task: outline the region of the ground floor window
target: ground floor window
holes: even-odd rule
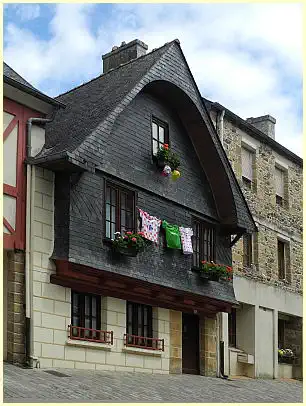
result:
[[[100,333],[92,330],[101,330],[101,296],[100,296],[72,291],[72,306],[71,311],[72,321],[71,319],[72,326],[81,327],[81,329],[74,328],[72,331],[72,335],[75,337],[79,337],[91,339],[100,339]]]
[[[229,342],[229,346],[234,347],[236,347],[236,309],[233,308],[231,312],[228,316],[228,330]]]
[[[146,340],[142,338],[137,339],[137,343],[134,338],[129,335],[152,338],[152,307],[147,305],[139,304],[131,302],[127,302],[127,335],[128,333],[127,342],[129,344],[135,344],[141,346],[152,346],[152,340]]]

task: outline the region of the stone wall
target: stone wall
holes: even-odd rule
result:
[[[259,233],[254,237],[253,246],[253,266],[249,268],[243,268],[243,258],[242,239],[233,248],[233,266],[236,273],[259,280],[264,283],[275,285],[287,290],[301,294],[302,290],[302,168],[292,161],[278,154],[269,146],[260,142],[239,128],[225,117],[224,122],[224,147],[251,211],[258,226]],[[253,169],[255,178],[251,190],[243,185],[241,178],[242,171],[241,166],[241,149],[243,145],[248,145],[254,150],[255,156]],[[289,243],[288,258],[288,272],[286,281],[279,281],[278,277],[277,256],[277,240],[279,236]],[[285,182],[285,203],[283,208],[275,203],[275,195],[274,172],[275,164],[281,164],[286,171]]]
[[[182,312],[173,310],[170,310],[170,359],[169,372],[173,374],[182,374]]]
[[[6,291],[4,297],[6,300],[6,329],[3,334],[6,334],[6,360],[18,364],[24,364],[26,360],[25,349],[25,268],[24,259],[25,261],[25,256],[23,252],[11,251],[4,251],[4,271],[7,284],[5,285]]]
[[[217,323],[216,318],[201,317],[200,320],[200,374],[206,376],[216,376],[217,366]]]

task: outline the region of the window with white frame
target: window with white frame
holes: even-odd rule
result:
[[[283,205],[284,199],[284,179],[285,175],[284,171],[277,167],[275,167],[275,178],[276,198],[276,203],[280,205]]]
[[[244,147],[242,147],[242,179],[244,184],[250,188],[251,188],[253,179],[253,167],[254,153],[250,150]]]

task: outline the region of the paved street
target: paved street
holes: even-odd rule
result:
[[[272,402],[302,402],[302,382],[290,380],[266,380],[236,379],[228,381],[222,379],[188,375],[152,375],[136,373],[97,371],[88,371],[65,369],[51,369],[67,376],[56,376],[46,372],[48,370],[34,369],[24,369],[4,363],[4,402],[137,402],[218,402],[223,403],[236,402],[261,402],[265,403]]]

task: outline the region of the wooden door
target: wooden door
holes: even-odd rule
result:
[[[182,322],[182,372],[186,374],[199,374],[199,320],[197,315],[183,313]]]

